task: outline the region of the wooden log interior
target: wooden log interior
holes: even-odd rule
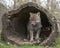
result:
[[[24,45],[52,45],[53,43],[54,42],[55,42],[58,32],[57,31],[57,27],[58,29],[56,22],[56,18],[46,9],[45,9],[39,5],[35,3],[30,2],[25,4],[24,4],[19,7],[18,9],[10,11],[9,12],[4,14],[2,17],[2,26],[3,26],[1,35],[1,39],[7,43],[8,42],[12,43],[10,44]],[[31,43],[27,38],[27,32],[28,34],[27,29],[27,24],[29,20],[29,15],[30,17],[29,13],[31,12],[36,13],[36,12],[40,12],[41,14],[41,19],[42,25],[40,37],[41,38],[41,42],[39,43]]]

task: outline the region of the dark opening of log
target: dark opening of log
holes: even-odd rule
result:
[[[51,43],[48,42],[51,42],[52,40],[55,40],[55,38],[53,39],[52,36],[56,36],[55,31],[57,31],[57,30],[55,30],[55,28],[56,26],[54,27],[54,23],[53,23],[55,18],[53,19],[50,17],[51,16],[47,10],[42,7],[39,7],[37,4],[34,3],[28,3],[21,6],[20,8],[14,11],[12,11],[2,17],[2,24],[3,24],[3,29],[2,30],[3,33],[2,33],[2,37],[5,41],[10,42],[14,44],[16,43],[16,44],[23,45],[23,44],[34,44],[30,42],[30,41],[27,39],[27,33],[29,32],[27,31],[27,24],[29,20],[29,17],[30,15],[29,14],[30,12],[37,13],[37,12],[40,12],[41,13],[41,16],[40,17],[41,17],[41,22],[42,22],[42,28],[41,28],[41,33],[40,33],[41,43],[38,43],[42,45],[50,45]],[[10,20],[10,21],[6,21],[6,20]],[[10,16],[10,18],[7,17]],[[54,30],[54,32],[52,30]],[[4,32],[6,32],[4,33]],[[52,21],[53,20],[53,21]],[[56,25],[56,24],[55,24]],[[50,39],[51,38],[51,39]],[[8,40],[8,41],[7,40]]]
[[[40,11],[34,7],[32,6],[31,7],[26,7],[22,9],[18,14],[19,16],[17,18],[16,17],[14,22],[14,27],[16,32],[18,32],[22,38],[24,38],[27,37],[27,24],[29,20],[29,17],[30,15],[29,14],[30,12],[33,12],[36,13],[36,12],[40,12],[41,13],[42,30],[41,30],[41,37],[43,38],[42,36],[45,35],[49,36],[50,33],[51,33],[51,27],[52,26],[47,17],[47,15],[44,12]],[[47,34],[48,31],[48,34]],[[15,15],[16,15],[16,14]],[[17,19],[17,20],[16,19]],[[49,29],[49,30],[48,30]],[[45,36],[44,37],[45,37]]]

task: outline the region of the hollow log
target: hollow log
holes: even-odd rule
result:
[[[7,12],[9,13],[5,13],[2,17],[2,27],[3,25],[2,29],[1,38],[4,42],[13,44],[22,45],[45,45],[43,46],[48,45],[49,45],[49,46],[55,43],[58,33],[58,30],[56,18],[46,9],[35,3],[30,2],[25,4],[24,4],[19,7],[18,9],[10,11]],[[41,39],[40,43],[34,43],[30,42],[27,38],[27,32],[28,34],[27,29],[27,24],[29,20],[29,15],[30,17],[29,13],[31,12],[35,13],[40,12],[41,14],[41,21],[42,25],[40,37]]]

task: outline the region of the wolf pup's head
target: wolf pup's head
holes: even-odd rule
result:
[[[40,22],[41,18],[40,20],[40,12],[35,13],[31,13],[30,11],[30,18],[29,19],[32,25],[36,25],[36,23]]]

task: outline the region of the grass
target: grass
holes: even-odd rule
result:
[[[4,44],[0,39],[0,48],[60,48],[60,37],[59,37],[56,42],[56,46],[51,47],[47,46],[46,47],[42,46],[33,46],[35,45],[31,46],[27,45],[21,46],[12,45],[8,45]]]

